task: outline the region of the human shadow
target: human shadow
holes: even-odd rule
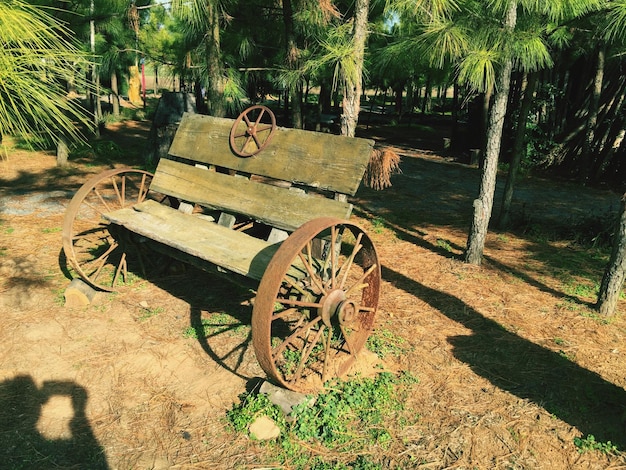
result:
[[[85,412],[88,396],[87,391],[77,383],[61,381],[46,381],[39,388],[30,376],[23,375],[0,382],[0,466],[11,470],[24,469],[66,469],[87,468],[97,470],[109,469],[104,451],[93,434]],[[57,396],[66,397],[70,400],[73,414],[68,423],[69,438],[46,438],[37,428],[44,407],[49,400]]]
[[[453,348],[453,354],[459,360],[469,365],[476,374],[487,379],[494,385],[521,398],[534,402],[556,417],[574,426],[584,435],[593,435],[598,442],[611,442],[621,449],[626,449],[626,424],[623,417],[626,407],[626,391],[603,378],[598,374],[576,364],[562,354],[548,350],[509,331],[495,321],[487,318],[455,296],[430,288],[387,267],[383,267],[383,278],[398,288],[420,299],[449,318],[472,330],[472,334],[447,338]]]

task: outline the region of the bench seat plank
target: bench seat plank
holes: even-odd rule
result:
[[[166,245],[234,272],[257,280],[261,279],[266,268],[280,244],[272,244],[244,233],[235,231],[192,215],[185,214],[151,200],[148,200],[134,206],[104,214],[104,218],[115,224],[123,226],[129,230]]]
[[[300,183],[330,191],[354,195],[359,186],[373,149],[374,141],[361,138],[350,138],[343,136],[279,127],[266,148],[256,155],[248,158],[242,158],[234,154],[230,147],[228,136],[234,120],[196,114],[185,114],[180,124],[169,152],[170,155],[251,174],[255,174],[286,181]]]
[[[311,219],[323,216],[332,216],[347,220],[350,216],[353,207],[350,203],[337,201],[328,198],[253,181],[246,178],[235,178],[229,175],[162,158],[151,184],[151,191],[159,192],[186,201],[197,203],[202,206],[240,214],[252,219],[283,230],[292,231]]]

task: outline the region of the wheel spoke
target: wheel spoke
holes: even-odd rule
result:
[[[326,291],[323,286],[319,278],[316,273],[315,274],[312,267],[309,263],[307,259],[305,259],[303,253],[298,253],[298,256],[304,265],[305,268],[310,277],[311,281],[320,292],[323,293]],[[310,250],[308,254],[310,260]]]
[[[345,284],[353,262],[357,253],[361,250],[362,246],[360,242],[362,238],[363,234],[360,232],[357,238],[353,249],[349,257],[346,261],[341,268],[341,270],[345,270],[343,274],[343,277],[340,283],[339,288],[344,289]]]
[[[336,265],[336,251],[335,247],[337,242],[337,231],[336,226],[331,226],[331,243],[330,247],[331,267],[331,288],[335,289],[336,281],[336,271],[335,273]]]
[[[325,383],[327,382],[328,374],[328,370],[330,355],[330,347],[332,336],[332,328],[329,327],[327,336],[326,341],[324,358],[322,376],[322,382]]]
[[[93,261],[93,263],[98,263],[95,272],[92,271],[92,275],[88,276],[93,280],[97,280],[101,272],[107,261],[110,254],[118,247],[117,243],[114,243],[100,257]],[[86,265],[90,264],[90,262],[87,262]]]
[[[248,135],[245,142],[241,147],[242,151],[245,149],[253,138],[253,136],[252,135]]]
[[[123,175],[121,178],[122,190],[121,188],[121,192],[114,174],[111,178],[111,184],[115,193],[120,208],[123,208],[125,205],[125,178]]]
[[[123,175],[121,179],[121,184],[122,188],[121,189],[121,193],[120,204],[121,208],[125,207],[126,187],[126,176]]]
[[[278,298],[280,299],[276,299],[276,302],[287,305],[298,306],[296,307],[315,308],[320,308],[322,304],[315,302],[311,302],[301,301],[293,299],[282,299]]]
[[[325,328],[325,324],[321,324],[312,341],[308,345],[304,347],[302,354],[301,354],[299,363],[297,368],[291,380],[293,382],[300,378],[305,364],[312,352],[315,346],[318,342]]]
[[[298,292],[304,296],[307,296],[309,293],[305,291],[303,287],[300,286],[289,278],[290,277],[285,277],[284,280],[291,287],[298,291]]]
[[[255,127],[258,126],[261,121],[262,117],[265,112],[265,110],[263,109],[261,109],[259,114],[255,122]]]
[[[112,283],[113,286],[115,286],[120,273],[121,271],[125,282],[127,279],[126,253],[123,253],[122,255],[114,276]]]
[[[104,206],[107,212],[110,211],[111,211],[111,209],[108,204],[105,200],[100,193],[97,188],[94,188],[93,191],[99,199],[100,201]],[[102,213],[100,210],[99,212],[102,214]]]
[[[138,192],[137,203],[140,203],[144,201],[148,193],[149,189],[148,185],[146,185],[147,174],[143,174],[142,177],[140,187]]]
[[[271,125],[266,125],[264,126],[257,126],[256,132],[258,133],[262,132],[273,129]]]
[[[262,146],[262,144],[257,137],[256,132],[253,132],[252,134],[252,138],[253,138],[258,148],[261,148]]]
[[[362,289],[368,286],[368,284],[367,283],[363,284],[364,279],[368,277],[377,267],[377,264],[373,264],[369,269],[364,272],[364,273],[355,284],[352,285],[346,292],[346,296],[347,296],[355,290],[358,289]]]
[[[283,341],[283,342],[273,349],[272,354],[275,357],[282,353],[282,352],[288,345],[292,344],[295,339],[297,339],[302,331],[307,331],[321,321],[321,317],[317,317],[310,321],[305,325],[295,329],[296,330]]]
[[[86,264],[97,263],[101,261],[102,261],[102,266],[106,261],[106,260],[111,253],[118,247],[118,243],[114,243],[109,246],[109,247],[104,253],[97,258],[90,261],[84,264]]]
[[[294,307],[292,308],[286,309],[278,313],[272,315],[272,321],[278,320],[286,317],[299,311]]]

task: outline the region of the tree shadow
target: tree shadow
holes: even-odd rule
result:
[[[384,221],[385,226],[393,230],[396,237],[402,240],[430,251],[445,258],[462,261],[465,248],[447,240],[440,246],[434,244],[424,239],[425,233],[420,231],[412,231],[384,218],[378,218]],[[593,302],[586,302],[576,297],[555,289],[541,282],[527,273],[514,268],[501,262],[490,256],[482,255],[486,263],[503,272],[508,273],[517,278],[522,280],[527,284],[543,292],[548,293],[558,298],[589,307],[593,306]],[[372,213],[362,208],[357,209],[355,208],[354,212],[362,217],[370,219],[374,217]],[[540,248],[537,247],[535,252],[539,252]]]
[[[87,391],[76,383],[60,381],[46,381],[39,389],[30,376],[23,375],[0,382],[0,459],[2,468],[14,469],[66,469],[87,468],[97,470],[109,468],[104,450],[95,437],[85,414],[85,410],[88,397]],[[42,415],[42,410],[52,398],[65,397],[71,401],[72,415],[68,422],[69,438],[46,438],[38,429],[38,423]]]
[[[626,407],[626,391],[603,378],[599,375],[576,364],[561,354],[548,350],[509,331],[496,322],[485,317],[455,296],[430,288],[387,267],[383,267],[383,277],[396,287],[424,301],[450,319],[472,330],[473,334],[448,338],[456,358],[469,365],[476,374],[487,379],[494,385],[521,398],[534,402],[556,417],[574,426],[584,435],[593,435],[598,442],[611,442],[621,449],[626,449],[626,424],[624,418]]]

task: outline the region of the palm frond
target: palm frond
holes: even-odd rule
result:
[[[604,29],[604,35],[607,40],[620,40],[624,41],[626,38],[626,0],[613,0],[608,7],[606,15],[606,25]]]
[[[73,44],[64,38],[71,37],[57,21],[42,10],[18,0],[10,0],[0,3],[0,134],[10,134],[19,135],[27,140],[34,135],[45,140],[55,142],[63,135],[70,138],[80,138],[80,132],[75,122],[89,126],[89,120],[79,105],[67,99],[63,83],[71,79],[82,82],[84,74],[80,72],[80,68],[88,65],[85,55]]]
[[[482,49],[472,51],[466,55],[460,63],[459,68],[459,82],[466,84],[471,88],[477,91],[482,92],[492,89],[495,83],[496,73],[496,68],[500,60],[500,56],[497,51],[493,50]]]

